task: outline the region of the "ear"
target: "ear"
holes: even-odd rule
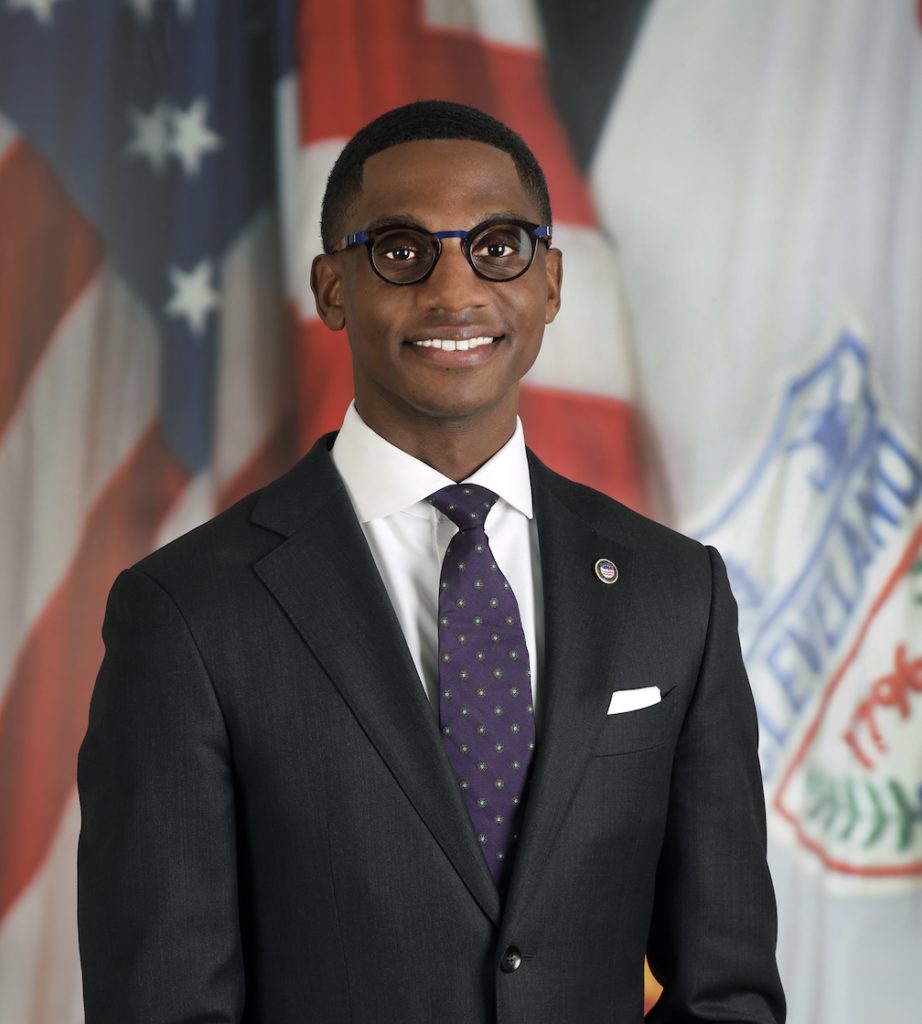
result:
[[[344,292],[339,262],[335,255],[319,254],[314,258],[311,268],[310,282],[318,315],[328,328],[334,331],[342,330],[345,325]]]
[[[555,318],[560,309],[561,299],[562,273],[562,251],[553,247],[547,251],[545,263],[546,279],[546,306],[545,323],[550,324]]]

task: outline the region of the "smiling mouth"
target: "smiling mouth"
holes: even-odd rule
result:
[[[410,342],[414,347],[431,348],[447,351],[466,351],[489,345],[498,340],[502,336],[494,337],[485,336],[466,339],[449,339],[431,338]]]

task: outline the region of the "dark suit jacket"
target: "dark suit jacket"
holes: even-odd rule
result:
[[[87,1024],[636,1024],[642,1020],[643,954],[666,987],[653,1021],[781,1022],[785,1008],[774,961],[775,909],[764,853],[764,804],[756,756],[756,719],[738,644],[734,602],[718,555],[551,471],[529,456],[544,583],[546,651],[536,757],[514,872],[502,904],[483,859],[438,730],[387,595],[330,454],[328,434],[288,474],[120,575],[110,596],[104,629],[106,648],[78,766],[83,824],[79,857],[79,919]],[[607,717],[612,690],[654,685],[664,692],[659,705]],[[604,586],[593,573],[600,556],[619,565],[618,583]],[[512,945],[523,954],[518,970],[503,971],[503,953]]]

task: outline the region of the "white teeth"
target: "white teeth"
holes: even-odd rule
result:
[[[452,339],[425,339],[418,341],[412,343],[419,347],[432,347],[446,351],[465,350],[473,349],[493,343],[493,337],[481,337],[479,338],[454,340]]]

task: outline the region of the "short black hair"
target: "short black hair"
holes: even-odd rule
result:
[[[411,103],[386,112],[359,130],[341,151],[329,175],[321,207],[321,236],[324,250],[328,252],[341,234],[340,223],[346,209],[357,197],[362,187],[364,163],[372,156],[393,146],[414,141],[460,139],[481,142],[508,153],[512,158],[523,186],[535,198],[545,223],[551,224],[551,205],[545,176],[535,156],[519,135],[499,120],[474,107],[442,100],[425,100]]]

